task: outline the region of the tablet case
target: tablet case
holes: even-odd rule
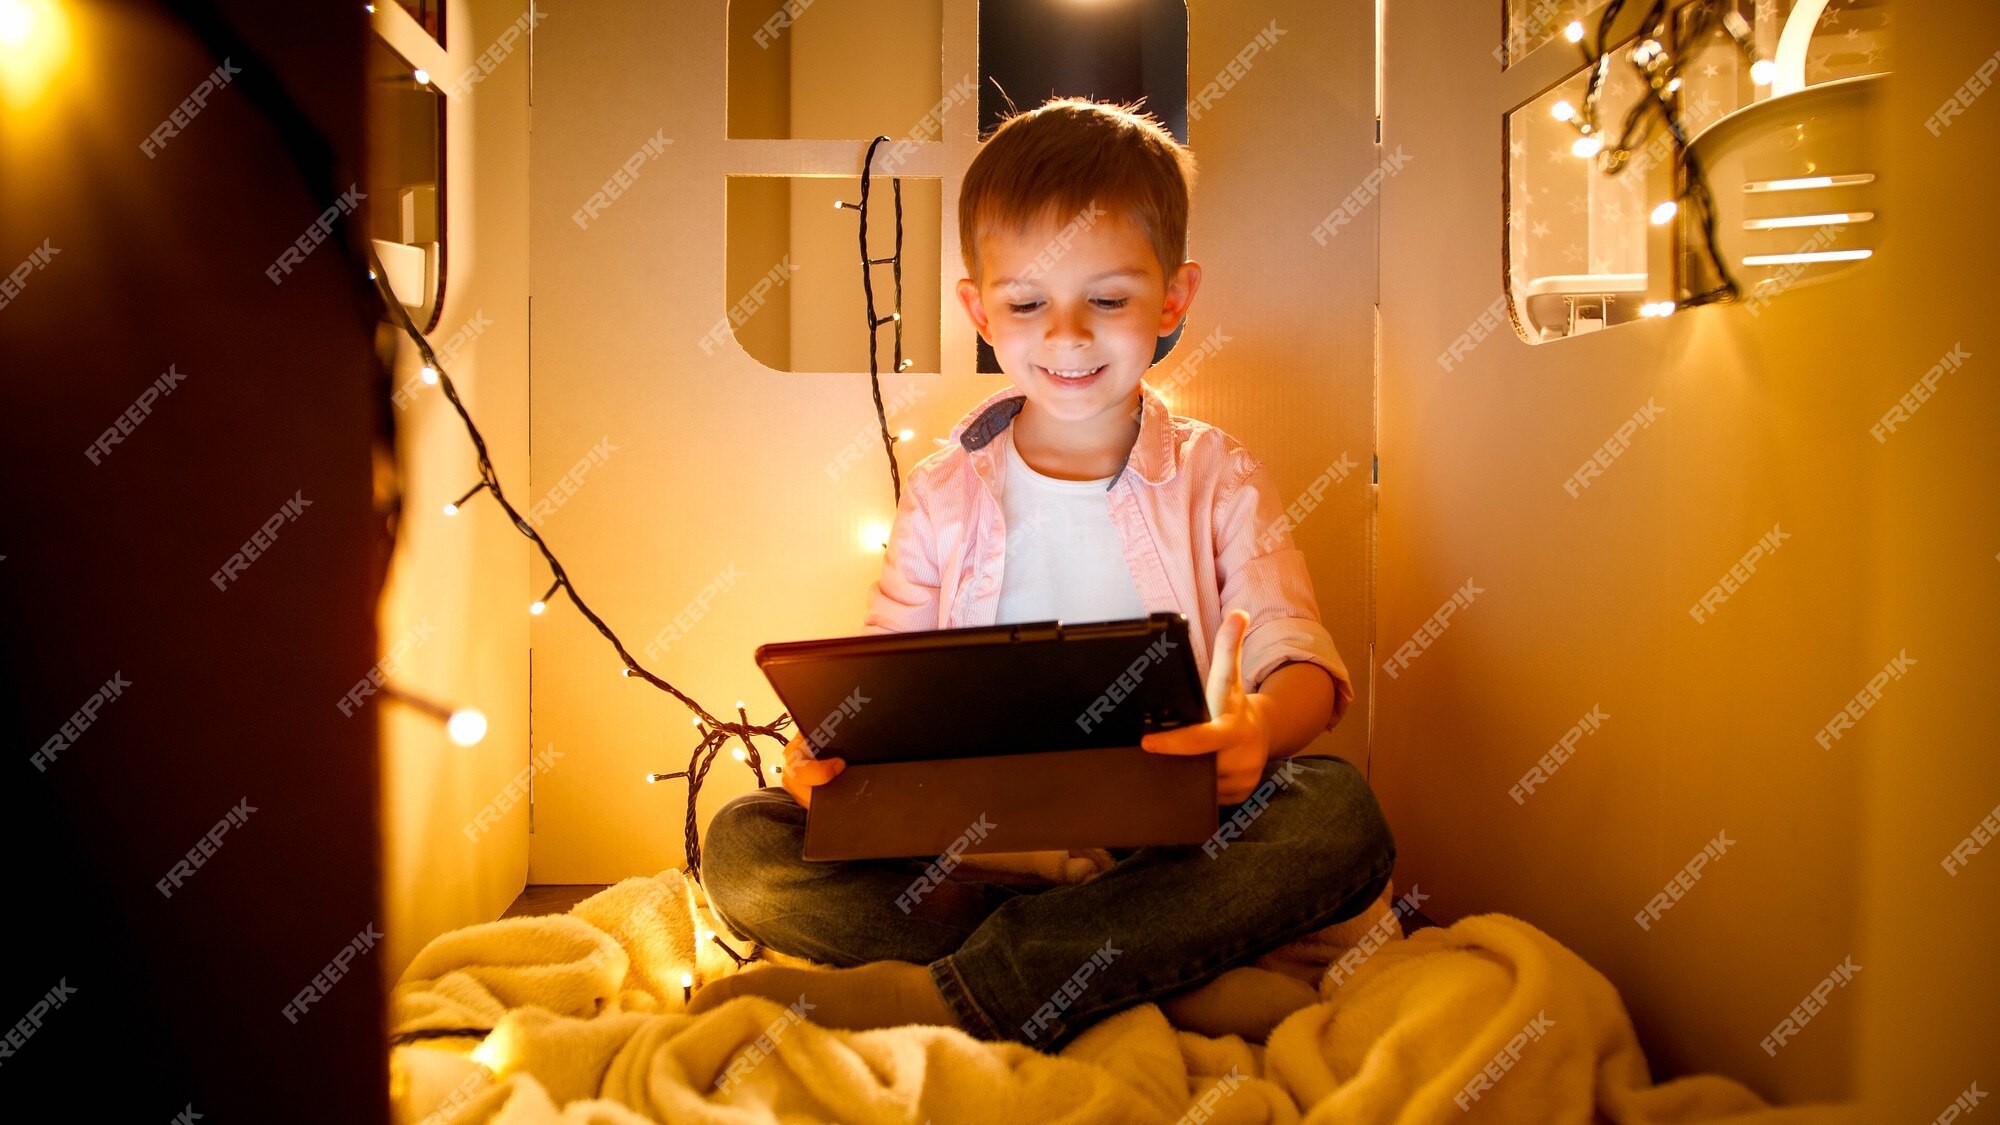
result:
[[[1200,843],[1217,829],[1214,755],[1160,755],[1139,748],[1142,733],[1207,721],[1209,714],[1184,615],[1164,612],[1128,621],[1065,624],[1051,621],[788,642],[760,646],[755,658],[816,754],[848,762],[841,775],[813,791],[803,859],[858,859],[1042,849]]]

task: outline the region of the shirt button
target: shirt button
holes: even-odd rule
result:
[[[983,576],[977,584],[977,589],[981,594],[988,592],[992,586],[992,580],[991,576]]]

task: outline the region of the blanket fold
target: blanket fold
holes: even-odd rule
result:
[[[432,1125],[617,1125],[765,1121],[908,1125],[1019,1122],[1280,1125],[1341,1122],[1611,1122],[1620,1125],[1852,1123],[1843,1106],[1769,1107],[1749,1089],[1724,1077],[1694,1076],[1654,1086],[1621,999],[1609,981],[1570,951],[1521,919],[1489,914],[1339,951],[1324,931],[1331,966],[1316,981],[1319,999],[1282,1020],[1264,1045],[1175,1028],[1159,1004],[1138,1004],[1099,1021],[1053,1056],[1019,1044],[980,1041],[952,1027],[912,1026],[858,1032],[818,1027],[806,1001],[783,1005],[749,994],[694,1017],[682,1011],[681,973],[702,981],[736,968],[724,953],[701,948],[714,923],[699,888],[672,871],[610,887],[565,915],[504,920],[440,935],[415,958],[392,995],[392,1029],[467,1028],[479,1037],[399,1046],[392,1057],[396,1121]]]

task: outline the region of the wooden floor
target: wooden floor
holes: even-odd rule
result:
[[[556,885],[528,885],[502,917],[510,917],[565,913],[578,902],[603,889],[605,885],[577,884],[560,884]],[[1402,919],[1405,935],[1437,924],[1419,912],[1415,912]]]

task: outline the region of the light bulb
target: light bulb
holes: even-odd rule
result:
[[[683,972],[681,976],[681,983],[684,988],[691,987],[693,982],[693,974],[688,972]]]
[[[532,615],[540,615],[544,613],[546,608],[546,602],[538,600],[530,604],[529,611]]]
[[[1681,88],[1682,82],[1679,77],[1674,77],[1668,81],[1665,87],[1667,93],[1672,93],[1676,92]]]
[[[1582,40],[1584,33],[1584,25],[1579,21],[1571,21],[1564,29],[1565,38],[1572,43],[1577,43]]]
[[[1560,100],[1551,107],[1552,116],[1557,120],[1566,122],[1574,119],[1576,115],[1575,107],[1568,100]]]
[[[898,432],[897,437],[897,441],[908,441],[913,439],[914,435],[914,431],[909,429],[905,429]]]
[[[426,364],[420,369],[420,377],[424,383],[433,385],[437,383],[439,376],[437,371],[433,366]]]
[[[1754,84],[1761,86],[1770,85],[1775,78],[1777,69],[1775,62],[1768,59],[1757,59],[1750,68],[1750,75]]]
[[[430,76],[427,70],[422,68],[416,68],[413,73],[414,80],[420,85],[429,85],[430,81]]]
[[[1579,137],[1573,144],[1572,151],[1577,157],[1588,158],[1596,156],[1603,149],[1603,143],[1600,138],[1593,136]]]
[[[733,756],[736,760],[741,761],[747,760],[745,752],[741,747],[733,748]]]
[[[487,720],[482,713],[474,709],[461,709],[450,716],[447,727],[449,734],[453,741],[462,746],[473,746],[482,740],[487,730]]]
[[[1661,203],[1654,208],[1651,213],[1651,222],[1655,225],[1664,225],[1673,219],[1679,209],[1676,201],[1669,200]]]

